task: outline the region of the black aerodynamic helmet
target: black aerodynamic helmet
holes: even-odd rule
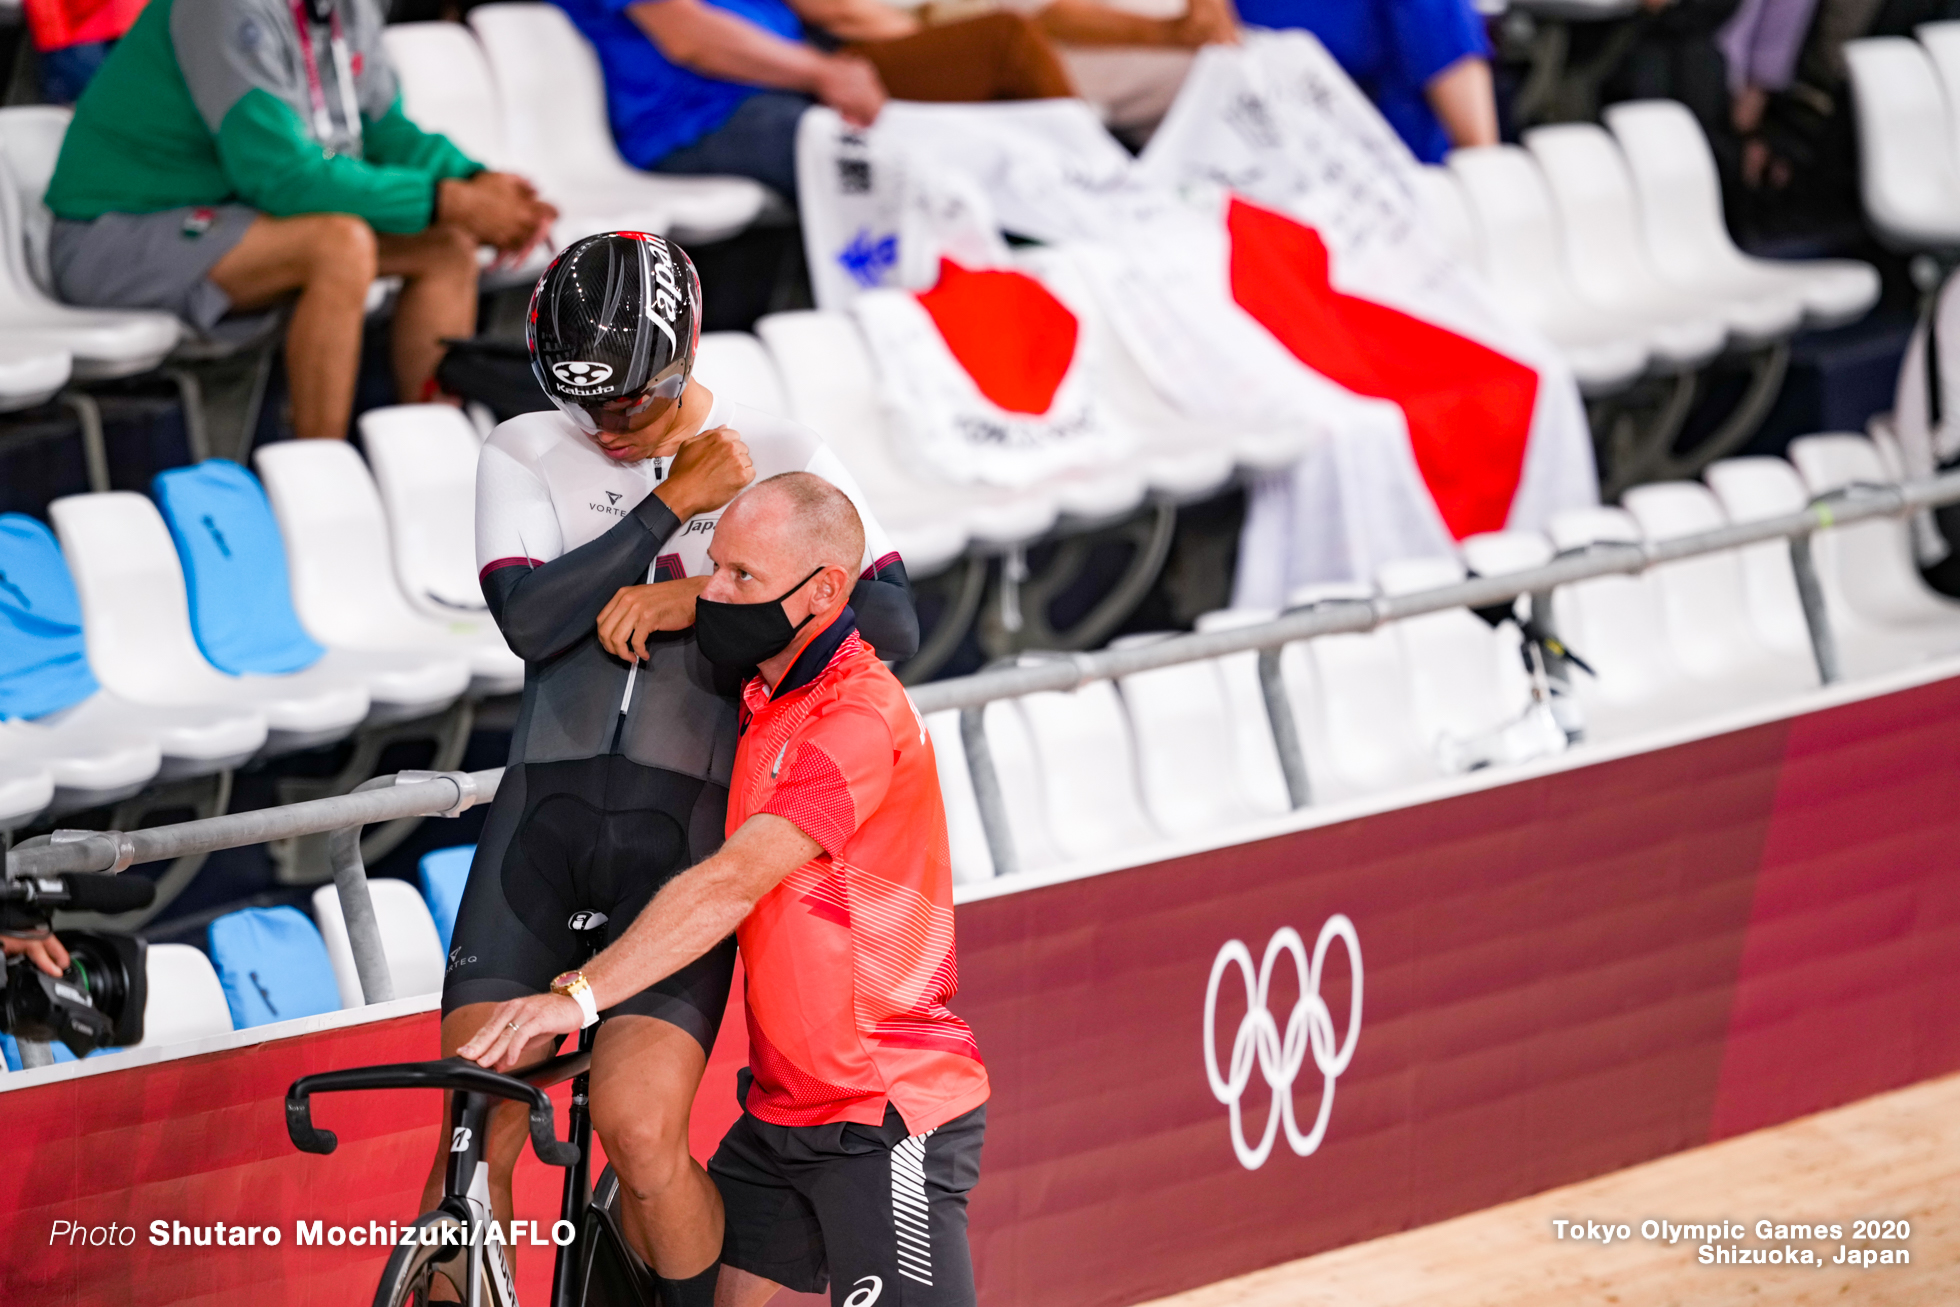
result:
[[[557,255],[538,282],[531,301],[526,332],[534,373],[548,397],[586,432],[625,430],[631,419],[657,403],[677,401],[689,381],[700,335],[701,294],[698,276],[686,253],[660,236],[636,232],[610,232],[580,239]]]

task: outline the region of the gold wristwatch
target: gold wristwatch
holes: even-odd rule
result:
[[[550,989],[552,993],[572,998],[578,1005],[582,1014],[581,1029],[595,1024],[599,1019],[599,1015],[591,986],[580,970],[573,970],[562,973],[551,982]]]

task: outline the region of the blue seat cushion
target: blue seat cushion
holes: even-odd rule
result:
[[[324,650],[307,635],[293,608],[282,536],[262,487],[251,473],[232,461],[215,459],[161,473],[153,480],[153,494],[172,535],[183,566],[193,630],[202,653],[214,666],[227,673],[287,674],[309,667],[323,656]]]
[[[79,602],[70,574],[52,532],[41,522],[22,513],[0,514],[0,719],[36,718],[79,703],[100,688],[87,663]]]
[[[293,906],[243,909],[215,919],[208,928],[208,950],[225,994],[235,1030],[339,1010],[339,991],[324,942],[314,922]]]
[[[457,914],[475,851],[474,845],[437,849],[424,855],[419,862],[419,877],[422,891],[438,930],[445,956],[449,951]]]

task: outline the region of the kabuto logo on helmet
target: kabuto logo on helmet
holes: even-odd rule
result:
[[[557,379],[569,385],[586,387],[601,385],[613,375],[613,368],[607,364],[585,361],[564,361],[552,365],[552,372]]]

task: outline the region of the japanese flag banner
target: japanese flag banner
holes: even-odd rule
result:
[[[832,190],[812,238],[812,262],[848,272],[867,234],[889,233],[876,280],[859,277],[839,294],[862,296],[865,284],[925,291],[934,281],[921,266],[944,259],[967,271],[1002,267],[1001,232],[1046,243],[1066,253],[1118,345],[1164,401],[1203,429],[1304,434],[1305,457],[1254,484],[1235,600],[1276,606],[1301,583],[1368,577],[1383,561],[1451,551],[1456,540],[1481,531],[1541,527],[1555,510],[1596,502],[1590,435],[1575,383],[1552,347],[1496,307],[1487,289],[1434,238],[1415,195],[1413,158],[1315,40],[1303,34],[1253,34],[1243,46],[1206,49],[1145,157],[1131,160],[1079,102],[889,106],[869,133],[805,132],[813,175]],[[1011,421],[987,428],[1016,453],[980,476],[1018,485],[1065,449],[1087,458],[1118,448],[1121,441],[1082,438],[1067,382],[1057,382],[1039,439],[1023,439]],[[926,381],[887,377],[893,404],[911,409],[912,451],[957,450],[923,392],[953,393],[925,372]],[[910,374],[925,367],[900,341],[940,348],[911,306],[881,307],[879,358]],[[1050,347],[1027,347],[1036,379],[1057,374]],[[945,411],[981,412],[966,394]],[[867,158],[869,177],[844,164]]]
[[[1242,47],[1205,50],[1137,170],[1159,186],[1188,193],[1208,183],[1232,193],[1222,216],[1229,243],[1231,299],[1279,340],[1299,362],[1353,392],[1389,400],[1402,411],[1415,463],[1451,539],[1506,527],[1541,528],[1555,511],[1596,501],[1596,476],[1586,415],[1569,371],[1550,344],[1502,311],[1480,281],[1448,256],[1429,228],[1412,179],[1418,163],[1314,37],[1296,33],[1257,33]],[[1294,516],[1289,490],[1274,480],[1255,493],[1252,530],[1287,531],[1278,520]]]
[[[1014,268],[985,194],[966,173],[935,166],[901,135],[853,132],[829,109],[811,109],[799,128],[799,194],[815,294],[821,307],[847,309],[856,319],[876,363],[895,454],[919,473],[961,483],[1028,486],[1075,468],[1105,464],[1128,455],[1135,443],[1091,392],[1084,337],[1076,315],[1034,277]]]
[[[1135,443],[1090,390],[1083,337],[1077,317],[1037,279],[1013,268],[967,269],[947,258],[935,285],[925,292],[885,289],[863,292],[851,306],[879,367],[899,454],[923,465],[922,470],[951,480],[1011,486],[1034,485],[1067,470],[1112,462],[1130,453]]]

